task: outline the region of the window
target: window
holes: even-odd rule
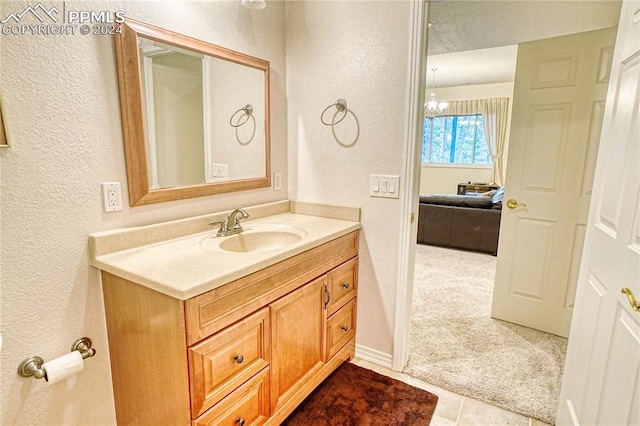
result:
[[[422,159],[422,163],[453,164],[477,164],[492,165],[491,155],[487,147],[484,134],[482,115],[452,116],[441,116],[425,119],[424,124]]]

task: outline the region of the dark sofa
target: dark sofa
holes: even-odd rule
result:
[[[490,194],[494,196],[476,195],[464,195],[432,194],[420,196],[417,243],[485,252],[497,255],[502,202],[501,194]]]

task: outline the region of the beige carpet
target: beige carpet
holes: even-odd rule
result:
[[[552,424],[555,423],[567,339],[491,318],[490,314],[496,259],[491,255],[418,245],[417,250],[409,361],[403,372],[439,387]]]

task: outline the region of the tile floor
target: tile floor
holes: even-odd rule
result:
[[[434,415],[431,422],[431,426],[494,426],[511,425],[534,426],[548,426],[546,423],[511,412],[443,389],[429,384],[403,373],[395,371],[361,359],[357,358],[351,361],[357,365],[406,383],[437,395],[439,398]]]

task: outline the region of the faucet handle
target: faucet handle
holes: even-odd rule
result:
[[[219,225],[221,230],[223,230],[225,227],[226,222],[223,220],[212,220],[214,221],[210,221],[209,224],[210,226],[214,226]]]

